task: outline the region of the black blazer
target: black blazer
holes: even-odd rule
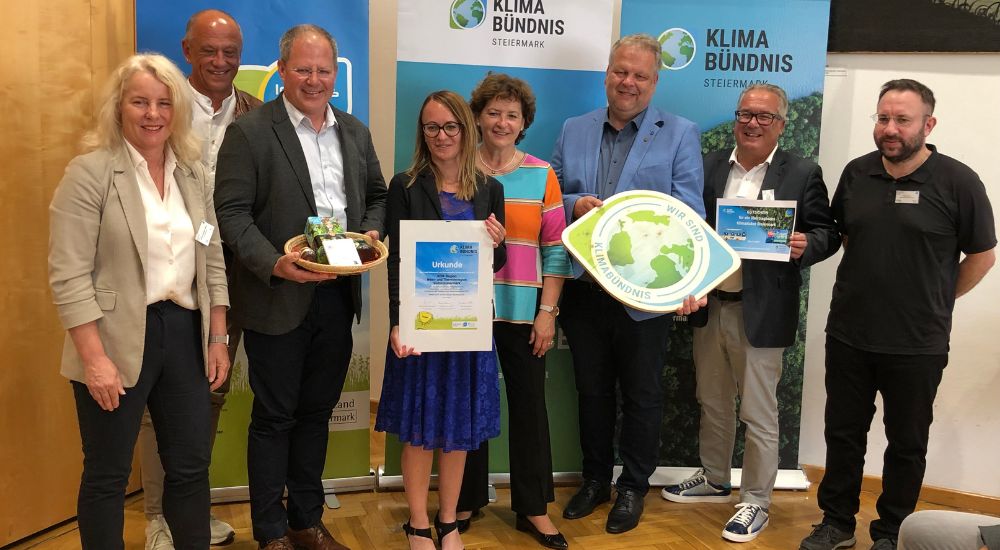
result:
[[[229,127],[219,152],[216,176],[215,205],[222,237],[236,257],[229,289],[232,303],[231,314],[242,327],[266,334],[283,334],[298,326],[307,315],[316,283],[297,283],[272,276],[272,271],[288,239],[303,232],[307,217],[318,215],[305,155],[280,96],[234,121]],[[353,116],[334,108],[342,151],[347,202],[347,230],[362,233],[372,229],[384,234],[386,187],[368,128]],[[355,314],[360,317],[361,304],[360,277],[351,277]]]
[[[434,175],[428,170],[418,175],[412,185],[406,186],[410,178],[406,173],[396,174],[390,181],[387,204],[387,228],[389,239],[389,256],[387,261],[390,319],[390,327],[397,326],[399,322],[399,261],[398,237],[401,220],[443,220],[440,201]],[[473,201],[475,219],[484,220],[492,213],[501,224],[505,224],[504,192],[502,184],[494,178],[480,175]],[[493,269],[495,273],[506,263],[506,246],[504,241],[494,251]]]
[[[765,176],[761,190],[774,189],[774,200],[794,200],[798,202],[795,231],[807,234],[807,246],[801,258],[786,263],[760,260],[742,260],[744,324],[749,343],[755,347],[788,347],[794,343],[799,317],[799,292],[802,281],[800,269],[826,259],[835,253],[840,245],[840,236],[834,225],[826,186],[819,166],[815,163],[778,150]],[[730,149],[711,153],[704,157],[705,180],[704,197],[708,223],[714,227],[716,215],[716,199],[723,196],[730,169]],[[689,317],[689,322],[694,326],[706,326],[708,308]]]

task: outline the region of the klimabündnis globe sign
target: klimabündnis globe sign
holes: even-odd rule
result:
[[[689,294],[701,298],[739,268],[740,259],[694,210],[671,196],[653,191],[627,191],[611,197],[566,228],[562,236],[563,243],[585,270],[610,294],[629,307],[648,312],[671,312],[677,309]]]

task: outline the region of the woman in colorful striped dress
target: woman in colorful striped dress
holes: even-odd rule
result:
[[[524,81],[504,74],[490,73],[473,91],[470,103],[481,137],[477,158],[479,169],[504,184],[508,262],[495,276],[495,308],[494,337],[507,391],[510,433],[509,437],[512,508],[516,513],[516,528],[532,535],[545,547],[567,548],[568,544],[547,515],[547,503],[554,501],[551,455],[545,397],[545,353],[554,346],[555,322],[559,312],[558,303],[564,279],[572,276],[569,258],[561,242],[565,221],[559,182],[549,164],[516,148],[533,120],[535,112],[535,95]],[[468,454],[459,505],[459,528],[468,528],[470,518],[487,502],[488,446],[484,442],[479,449]]]

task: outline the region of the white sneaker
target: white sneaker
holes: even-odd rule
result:
[[[685,503],[729,502],[731,498],[731,487],[716,485],[710,482],[704,474],[704,469],[698,469],[694,475],[678,484],[665,486],[661,491],[661,497],[671,502]]]
[[[174,550],[172,538],[168,525],[162,515],[157,515],[148,520],[145,532],[145,550]]]
[[[218,519],[212,514],[210,517],[210,544],[215,545],[224,545],[233,541],[235,537],[235,532],[231,525]]]
[[[769,522],[769,513],[759,505],[748,503],[741,503],[736,505],[739,510],[727,523],[722,533],[724,539],[736,542],[748,542],[754,540],[767,526]]]

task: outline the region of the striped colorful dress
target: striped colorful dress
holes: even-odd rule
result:
[[[572,278],[572,270],[568,255],[560,239],[566,223],[560,187],[555,173],[548,163],[526,154],[519,167],[506,175],[494,176],[503,184],[505,197],[507,260],[505,266],[494,275],[496,320],[518,323],[532,323],[535,319],[543,276]]]

